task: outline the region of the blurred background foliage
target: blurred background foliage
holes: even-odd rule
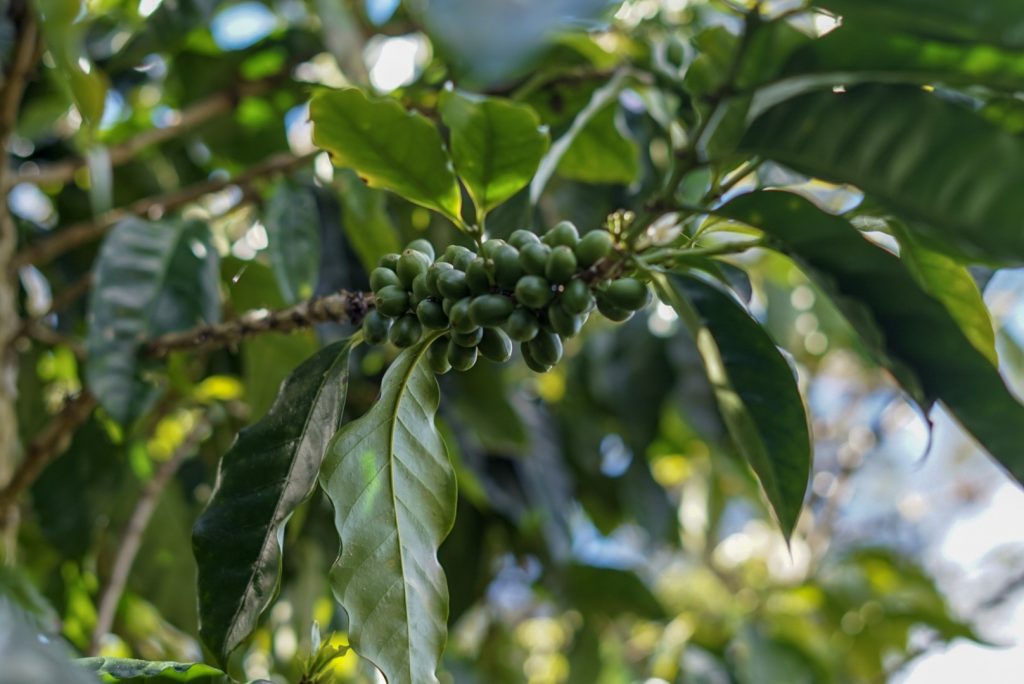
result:
[[[440,420],[461,488],[456,526],[440,551],[452,599],[445,681],[547,684],[955,681],[916,673],[953,645],[979,668],[1020,661],[1024,540],[1015,524],[1024,508],[1020,492],[941,414],[932,434],[829,303],[785,257],[757,250],[721,266],[795,364],[809,403],[817,446],[810,502],[789,547],[767,516],[755,483],[727,440],[695,349],[669,308],[657,304],[625,325],[593,324],[567,348],[567,361],[545,376],[482,362],[469,373],[443,376]],[[316,87],[362,84],[433,117],[442,83],[518,99],[534,107],[557,140],[589,102],[598,106],[563,157],[540,205],[540,226],[570,218],[585,231],[651,190],[670,155],[664,139],[695,113],[692,98],[720,84],[741,25],[738,9],[719,0],[532,0],[514,3],[497,0],[245,0],[38,0],[47,47],[40,75],[29,84],[10,149],[22,180],[9,197],[23,244],[139,200],[234,176],[278,154],[298,159],[291,173],[231,183],[186,205],[182,213],[210,225],[227,318],[254,308],[277,308],[342,288],[366,290],[366,272],[382,254],[424,235],[440,246],[460,239],[446,222],[337,170],[311,146],[306,102]],[[320,346],[352,332],[342,324],[311,331],[263,336],[206,356],[171,355],[161,396],[129,431],[97,412],[33,486],[0,578],[0,596],[25,610],[36,628],[87,654],[188,662],[201,660],[190,527],[209,496],[217,465],[239,429],[265,413],[281,381]],[[296,683],[315,642],[314,625],[335,645],[345,644],[346,617],[331,598],[326,575],[338,548],[329,505],[320,492],[300,509],[286,532],[282,591],[253,638],[233,659],[233,675]],[[53,327],[52,343],[26,340],[19,349],[19,430],[30,440],[82,381],[79,339],[86,325],[82,299],[50,314],[55,299],[87,277],[97,249],[90,243],[20,272],[24,311]],[[996,324],[1002,365],[1018,388],[1023,376],[1020,273],[979,271]],[[98,610],[138,503],[148,493],[155,506],[109,628],[97,633]],[[359,416],[371,406],[392,350],[359,348],[355,353],[346,416]],[[766,162],[751,183],[795,188],[838,210],[861,203],[857,190],[809,180]],[[494,212],[487,227],[499,237],[530,221],[523,194]],[[331,682],[374,682],[371,668],[350,651],[330,664]],[[660,86],[601,93],[619,68],[632,64],[648,71]],[[1018,133],[1023,110],[1017,98],[991,98],[984,115]],[[182,126],[186,128],[117,160],[107,152],[145,132]],[[833,27],[823,13],[793,13],[792,29],[813,36]],[[32,170],[75,157],[83,161],[69,178],[33,180]],[[0,58],[11,59],[12,27],[0,23]],[[800,3],[768,2],[763,11],[776,16],[800,8]],[[696,174],[683,185],[699,199],[710,179]],[[0,631],[5,654],[18,647]]]

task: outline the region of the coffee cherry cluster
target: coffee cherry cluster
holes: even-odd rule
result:
[[[366,341],[374,345],[389,340],[401,349],[418,344],[425,331],[445,330],[445,334],[432,343],[426,356],[436,373],[471,369],[480,355],[500,363],[511,358],[513,340],[520,342],[523,359],[532,370],[542,373],[551,369],[563,355],[563,339],[577,335],[595,307],[612,321],[624,321],[649,302],[650,294],[645,284],[631,277],[599,280],[589,269],[612,252],[613,238],[605,231],[591,231],[581,238],[572,223],[562,221],[541,237],[528,230],[516,230],[507,241],[497,239],[485,241],[479,254],[465,247],[452,245],[436,261],[433,246],[425,240],[413,240],[401,254],[386,254],[369,276],[377,307],[364,318],[363,328]]]

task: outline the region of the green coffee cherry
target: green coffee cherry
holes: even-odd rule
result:
[[[576,315],[586,313],[592,310],[595,304],[595,300],[587,284],[582,279],[573,279],[567,284],[561,297],[560,302],[565,311],[571,314]]]
[[[396,253],[389,253],[382,256],[378,262],[378,266],[386,268],[396,272],[400,255]]]
[[[458,332],[469,332],[478,325],[472,321],[469,312],[471,301],[469,297],[458,300],[455,304],[451,306],[449,313],[449,318],[452,328]]]
[[[596,230],[586,233],[580,240],[574,249],[580,268],[589,268],[611,253],[613,246],[612,236],[604,230]]]
[[[496,250],[493,258],[494,264],[494,280],[501,287],[507,290],[512,290],[518,281],[524,274],[523,268],[521,264],[519,251],[511,245],[504,245]]]
[[[460,346],[470,348],[477,347],[483,338],[484,332],[484,328],[476,328],[466,333],[454,332],[451,335],[452,342]]]
[[[540,328],[537,317],[529,310],[522,308],[517,308],[511,315],[505,326],[508,333],[514,340],[522,342],[528,341],[534,338],[537,334]]]
[[[421,252],[407,248],[402,254],[398,262],[396,271],[402,283],[407,289],[411,288],[413,281],[416,276],[425,273],[431,262],[426,255]]]
[[[604,317],[614,322],[624,322],[628,320],[634,315],[633,311],[620,308],[613,305],[606,300],[599,296],[597,299],[597,308]]]
[[[609,283],[601,292],[601,297],[613,306],[632,311],[643,308],[650,300],[650,292],[645,284],[633,278],[622,278]]]
[[[370,284],[372,291],[377,292],[384,287],[391,286],[401,286],[401,281],[397,274],[391,269],[384,267],[375,267],[370,274]]]
[[[528,342],[523,342],[520,347],[523,358],[528,367],[535,372],[540,373],[546,373],[554,366],[551,364],[543,364],[537,361],[533,354]]]
[[[427,282],[427,273],[425,272],[419,275],[413,280],[410,301],[411,305],[415,308],[420,302],[433,296],[428,287]]]
[[[440,302],[430,299],[425,299],[419,303],[416,309],[416,313],[417,317],[424,328],[432,330],[446,329],[449,325],[449,321]]]
[[[585,314],[575,315],[568,313],[563,307],[560,302],[554,302],[547,309],[548,321],[553,331],[563,337],[574,337],[579,333],[585,321]]]
[[[531,275],[522,277],[517,283],[514,291],[515,296],[519,303],[530,308],[539,309],[547,305],[553,297],[553,293],[549,282],[540,276]]]
[[[445,335],[432,342],[427,352],[428,366],[437,374],[444,374],[451,370],[451,364],[448,360],[448,355],[449,337]]]
[[[453,341],[449,343],[447,351],[447,358],[452,368],[461,371],[466,371],[472,368],[476,364],[478,353],[476,347],[463,347],[456,344]]]
[[[520,252],[520,259],[523,270],[528,274],[541,276],[544,275],[547,265],[548,258],[551,252],[551,248],[545,244],[537,243],[533,243],[525,246]]]
[[[425,239],[415,239],[407,245],[407,249],[414,250],[422,253],[427,256],[429,261],[433,262],[435,259],[435,251],[433,245]]]
[[[510,236],[508,242],[509,244],[519,250],[522,250],[526,245],[540,242],[540,238],[532,231],[523,229],[520,229],[513,232]]]
[[[496,362],[505,362],[511,357],[512,351],[512,341],[505,332],[497,328],[487,328],[482,330],[483,334],[478,344],[479,351],[484,357]]]
[[[561,359],[563,352],[563,347],[561,339],[557,334],[541,330],[534,339],[525,344],[533,358],[541,365],[553,366]]]
[[[570,221],[561,221],[553,227],[543,236],[542,241],[547,244],[553,247],[560,246],[574,247],[579,240],[579,235],[575,226]]]
[[[458,300],[470,295],[470,290],[465,272],[457,269],[443,271],[438,277],[437,282],[440,293],[445,299]]]
[[[469,317],[476,325],[489,327],[503,324],[509,317],[515,308],[515,301],[507,296],[496,294],[488,294],[473,298],[469,308]]]
[[[487,262],[483,259],[478,257],[471,262],[466,271],[466,281],[470,289],[473,294],[483,294],[491,291],[491,281]]]
[[[558,246],[553,249],[548,259],[545,270],[545,276],[550,283],[557,284],[562,284],[568,282],[576,272],[577,268],[577,261],[574,253],[570,247],[566,246]]]
[[[387,340],[389,331],[392,325],[392,319],[375,310],[368,312],[363,321],[364,340],[371,345],[381,344]]]
[[[396,286],[386,286],[376,293],[375,297],[377,310],[386,316],[395,317],[400,316],[408,310],[410,304],[408,293],[402,287]]]
[[[472,260],[476,257],[475,253],[465,247],[457,245],[450,245],[445,252],[445,260],[452,264],[456,269],[464,271]]]
[[[490,239],[483,243],[481,250],[482,256],[487,259],[492,259],[498,250],[502,247],[507,245],[506,241],[499,239]]]
[[[416,344],[420,339],[422,335],[422,327],[417,317],[411,314],[406,314],[397,319],[389,331],[389,340],[396,346],[400,348],[407,348]]]
[[[450,264],[445,262],[436,262],[427,270],[427,286],[432,295],[438,297],[442,296],[438,286],[438,280],[441,274],[446,271],[453,270],[454,267]]]

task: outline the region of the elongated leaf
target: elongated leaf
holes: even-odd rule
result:
[[[900,256],[921,287],[944,305],[969,340],[994,366],[998,366],[995,334],[990,315],[977,284],[967,268],[950,257],[930,249],[901,228],[898,232],[901,249]]]
[[[109,85],[107,79],[90,60],[85,46],[88,23],[80,19],[82,0],[37,0],[36,5],[39,11],[44,36],[51,55],[58,80],[68,91],[84,121],[92,127],[98,126],[104,112],[105,98]]]
[[[801,264],[822,289],[831,296],[881,364],[890,369],[906,391],[926,409],[937,399],[941,399],[967,430],[1018,480],[1024,479],[1024,453],[1020,448],[1020,426],[1024,424],[1024,408],[1011,394],[991,361],[973,345],[944,305],[923,290],[896,256],[866,240],[844,219],[826,214],[804,199],[787,192],[758,192],[737,198],[723,207],[721,213],[765,231]]]
[[[313,295],[319,269],[320,241],[318,232],[319,214],[312,188],[284,180],[275,190],[269,201],[264,214],[264,222],[268,239],[268,257],[282,296],[287,304],[294,304]]]
[[[792,370],[767,333],[742,307],[735,299],[717,286],[690,275],[673,274],[658,281],[661,297],[675,309],[694,335],[726,426],[734,442],[754,471],[786,537],[791,535],[801,511],[809,479],[812,457],[807,417]]]
[[[444,91],[441,96],[440,109],[444,123],[451,130],[451,148],[455,167],[480,211],[486,213],[512,196],[529,183],[549,146],[550,140],[537,115],[530,107],[497,98],[481,98],[454,91]]]
[[[258,619],[271,600],[279,583],[284,525],[294,511],[313,489],[328,442],[340,425],[346,397],[350,341],[342,341],[324,348],[297,368],[282,385],[274,404],[263,419],[242,431],[221,462],[213,497],[193,529],[193,547],[199,570],[200,633],[206,645],[223,659],[253,631]]]
[[[436,674],[446,639],[448,591],[443,571],[437,559],[437,550],[453,524],[456,505],[456,481],[444,444],[433,421],[440,400],[435,376],[420,362],[429,340],[402,353],[384,375],[380,397],[369,413],[343,427],[331,444],[319,480],[334,506],[341,551],[330,575],[334,594],[348,614],[351,644],[359,655],[372,661],[392,684],[437,683]]]
[[[367,273],[377,266],[379,260],[384,254],[400,252],[401,248],[396,230],[386,210],[386,193],[367,187],[352,170],[340,170],[336,178],[342,209],[342,227]]]
[[[818,4],[850,19],[868,22],[879,26],[894,27],[927,36],[935,36],[952,40],[986,42],[1013,48],[1024,48],[1024,13],[1018,0],[821,0]]]
[[[219,316],[217,273],[217,255],[205,225],[200,223],[152,222],[131,218],[119,223],[104,241],[96,266],[96,282],[90,296],[86,372],[89,385],[111,417],[122,423],[130,423],[141,409],[146,386],[139,377],[138,350],[148,337],[206,322],[216,322]]]
[[[639,151],[635,142],[622,133],[616,120],[619,110],[617,104],[613,103],[596,114],[579,132],[559,162],[556,172],[563,177],[593,184],[607,183],[630,184],[639,174]]]
[[[77,663],[86,669],[101,675],[105,681],[158,678],[162,680],[187,682],[205,679],[216,676],[223,675],[223,671],[201,663],[186,663],[163,661],[152,661],[124,658],[99,657],[77,659]]]
[[[99,681],[95,676],[72,662],[70,651],[60,639],[51,640],[41,636],[26,616],[5,598],[0,598],[0,684],[95,684]]]
[[[1018,191],[1024,184],[1024,142],[959,106],[916,88],[874,85],[857,87],[844,94],[815,92],[797,97],[767,111],[753,123],[742,143],[742,148],[822,179],[855,184],[908,221],[908,227],[975,256],[999,262],[1024,262],[1024,231],[1020,231],[1020,218],[1024,213],[1024,194]]]
[[[420,114],[404,110],[398,102],[389,98],[370,98],[357,88],[319,92],[311,101],[310,113],[314,126],[313,137],[315,144],[329,151],[338,166],[352,168],[372,187],[390,190],[415,203],[440,212],[458,223],[461,210],[461,193],[450,161],[438,131],[432,123]]]

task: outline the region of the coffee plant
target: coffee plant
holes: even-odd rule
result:
[[[921,653],[914,638],[925,630],[933,643],[980,638],[898,545],[831,538],[842,491],[810,485],[815,471],[843,484],[884,435],[877,397],[929,418],[939,406],[1009,479],[1024,479],[1024,406],[1003,378],[1019,368],[1020,342],[994,323],[982,295],[987,283],[1024,263],[1024,106],[1024,4],[1009,0],[528,0],[209,2],[202,0],[9,0],[0,15],[0,137],[7,160],[0,170],[0,465],[0,684],[115,681],[440,682],[882,682]],[[764,552],[729,552],[737,518],[760,531]],[[857,371],[858,391],[822,385],[838,358]]]

